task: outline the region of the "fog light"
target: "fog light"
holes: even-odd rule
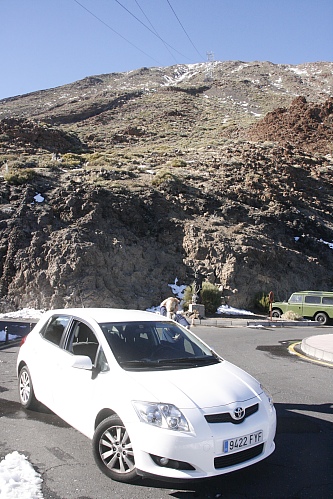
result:
[[[160,464],[163,466],[167,466],[168,462],[169,464],[169,459],[164,457],[161,457],[160,460]]]

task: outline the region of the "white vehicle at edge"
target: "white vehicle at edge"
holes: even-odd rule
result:
[[[276,413],[270,396],[252,376],[223,359],[191,332],[167,318],[148,312],[131,310],[87,308],[83,309],[63,309],[46,312],[22,344],[18,354],[17,365],[20,402],[27,409],[38,408],[38,401],[44,404],[65,421],[92,440],[94,458],[100,469],[112,479],[125,482],[133,482],[140,476],[153,476],[162,479],[198,479],[212,477],[240,469],[258,462],[270,455],[275,449]]]

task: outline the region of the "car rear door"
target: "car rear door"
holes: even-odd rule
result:
[[[54,395],[57,384],[58,368],[59,363],[63,355],[63,351],[62,347],[66,333],[67,327],[70,321],[70,316],[56,314],[50,318],[40,332],[40,340],[35,344],[34,361],[30,368],[35,389],[36,395],[41,402],[52,410],[54,410]]]

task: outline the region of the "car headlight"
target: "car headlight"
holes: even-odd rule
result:
[[[154,426],[179,431],[189,431],[189,424],[185,417],[179,409],[172,404],[137,401],[133,401],[133,405],[141,421]]]
[[[273,398],[269,390],[261,384],[260,383],[260,388],[264,393],[266,396],[268,400],[271,407],[274,407],[273,400]]]

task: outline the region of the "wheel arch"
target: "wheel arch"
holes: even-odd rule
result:
[[[113,415],[117,415],[117,413],[111,409],[109,408],[104,408],[98,413],[95,419],[94,429],[96,430],[96,429],[101,422],[109,417]]]
[[[21,370],[23,367],[27,367],[27,365],[25,361],[21,360],[17,367],[17,375],[18,377]]]

